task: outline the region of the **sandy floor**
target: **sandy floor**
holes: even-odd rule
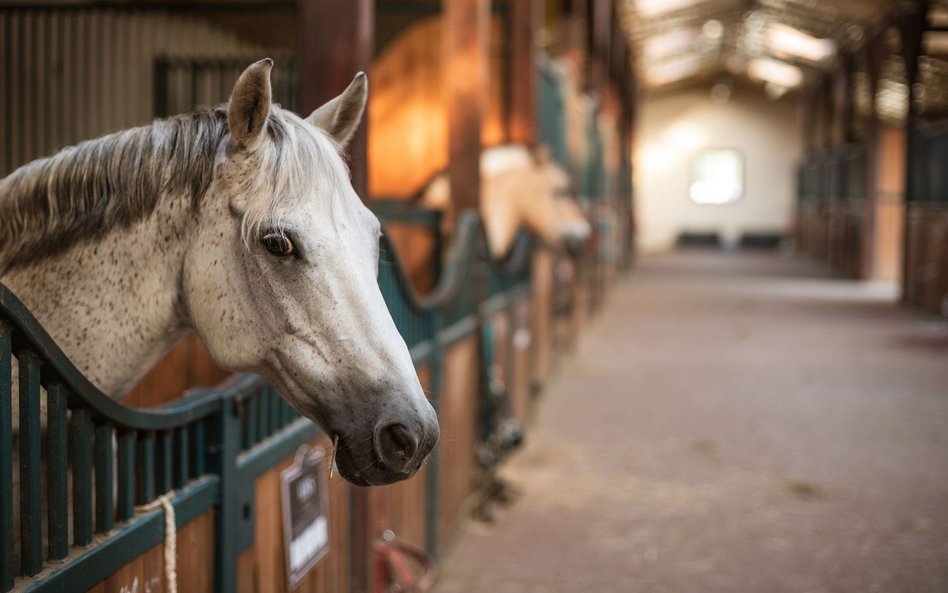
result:
[[[631,278],[613,289],[604,312],[590,325],[576,356],[566,364],[542,399],[525,447],[504,470],[524,494],[491,525],[468,523],[447,557],[436,593],[605,592],[948,592],[948,322],[896,308],[892,288],[831,279],[811,265],[770,255],[729,255],[691,252],[643,260]]]

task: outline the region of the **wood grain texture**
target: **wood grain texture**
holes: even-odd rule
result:
[[[531,342],[533,338],[531,327],[532,312],[531,303],[527,297],[514,304],[512,315],[512,325],[513,333],[509,343],[511,350],[509,359],[511,367],[508,387],[512,401],[513,415],[521,424],[525,424],[529,419],[532,412],[531,367]]]
[[[214,519],[213,510],[209,510],[194,519],[177,531],[177,579],[179,593],[214,593],[213,581]],[[127,564],[86,593],[165,593],[168,589],[164,565],[164,543],[162,542]]]
[[[442,548],[453,534],[462,511],[463,502],[470,495],[476,477],[473,451],[476,441],[479,412],[478,388],[479,384],[479,358],[477,337],[473,335],[456,343],[445,353],[443,382],[439,406],[439,419],[441,427],[439,470],[439,541]]]
[[[531,342],[530,348],[531,368],[530,374],[532,383],[539,386],[544,384],[552,371],[553,362],[552,355],[553,339],[551,330],[552,318],[553,256],[546,248],[538,248],[534,255],[532,269],[532,302],[531,313],[532,317]]]
[[[438,266],[437,239],[437,229],[426,229],[413,225],[390,223],[385,226],[390,240],[409,277],[412,285],[419,294],[427,294],[434,286],[436,282],[436,270]]]
[[[292,464],[294,456],[290,456],[257,479],[254,492],[255,542],[238,559],[238,589],[240,593],[275,593],[288,591],[286,580],[280,483],[280,473]],[[330,552],[293,591],[297,593],[344,593],[348,591],[349,525],[349,484],[337,476],[328,482],[329,492]],[[331,445],[324,436],[310,442],[311,446],[322,446],[329,454]]]
[[[157,363],[129,393],[123,400],[124,404],[134,407],[152,407],[178,398],[187,389],[197,387],[208,387],[216,385],[228,377],[229,373],[221,369],[216,365],[196,334],[191,332],[181,339],[176,346]]]

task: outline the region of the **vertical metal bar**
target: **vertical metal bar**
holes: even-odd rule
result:
[[[134,514],[135,480],[134,467],[134,448],[136,440],[136,434],[132,431],[121,431],[118,437],[118,486],[117,517],[118,521],[128,521]]]
[[[246,399],[243,404],[245,416],[243,446],[244,449],[248,449],[257,443],[257,417],[258,399],[255,395]]]
[[[21,573],[31,576],[37,574],[42,568],[42,550],[41,475],[40,392],[40,375],[41,359],[32,351],[23,351],[18,355],[19,369],[19,448],[20,474],[20,523]]]
[[[47,460],[48,534],[48,555],[50,560],[60,560],[68,556],[68,473],[67,412],[68,396],[63,385],[55,384],[47,388]]]
[[[223,593],[232,593],[237,590],[236,571],[237,558],[240,551],[237,544],[237,534],[241,521],[241,502],[233,488],[240,478],[236,460],[241,450],[241,419],[237,413],[235,401],[226,399],[222,404],[222,408],[214,439],[216,453],[214,457],[215,467],[221,479],[221,499],[218,512],[215,513],[215,536],[218,547],[215,557],[215,588]]]
[[[206,471],[206,421],[202,420],[194,425],[194,443],[192,449],[194,452],[193,464],[194,470],[194,477],[201,477]]]
[[[155,467],[154,442],[155,438],[153,432],[143,432],[138,435],[136,446],[136,499],[136,504],[145,504],[155,499]]]
[[[269,414],[270,424],[269,430],[270,434],[274,434],[280,429],[282,425],[280,421],[280,404],[282,399],[273,387],[268,385],[267,387],[269,394],[270,410]]]
[[[290,421],[290,408],[286,401],[281,396],[279,405],[280,415],[280,423],[281,427],[286,426]]]
[[[157,491],[160,495],[172,490],[172,474],[173,460],[172,431],[168,430],[164,430],[158,434],[159,446],[158,470],[157,479]]]
[[[267,385],[263,385],[259,391],[259,398],[257,417],[257,428],[258,440],[263,440],[270,435],[269,426],[269,414],[270,408],[269,403],[270,393]]]
[[[96,425],[94,446],[95,454],[95,486],[96,532],[105,533],[111,530],[113,525],[113,466],[112,427],[106,424]]]
[[[14,542],[13,525],[12,458],[12,325],[7,320],[0,318],[0,539],[0,546],[5,550],[13,550]],[[2,553],[0,557],[0,589],[6,591],[13,587],[15,571],[13,553]]]
[[[75,545],[84,546],[90,543],[92,539],[92,470],[91,452],[92,442],[92,424],[89,412],[83,409],[72,410],[71,421],[71,435],[70,452],[72,459],[73,487],[73,536]]]
[[[189,472],[189,427],[185,426],[180,428],[175,431],[175,459],[176,461],[174,469],[174,487],[179,488],[185,485],[190,479]]]

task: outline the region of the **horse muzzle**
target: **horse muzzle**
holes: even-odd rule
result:
[[[340,434],[336,454],[336,464],[340,474],[347,480],[358,486],[384,485],[410,478],[420,469],[439,440],[440,430],[434,413],[430,406],[425,418],[394,418],[378,422],[370,438]]]

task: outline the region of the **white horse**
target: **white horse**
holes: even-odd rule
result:
[[[118,400],[188,329],[195,329],[218,365],[232,372],[260,372],[290,403],[338,441],[336,460],[341,475],[359,485],[384,484],[416,473],[439,437],[438,422],[419,382],[407,348],[395,326],[377,284],[380,223],[353,191],[341,152],[364,114],[368,82],[360,73],[343,93],[303,119],[271,103],[270,59],[248,66],[237,82],[228,105],[182,115],[79,144],[21,167],[0,182],[0,280],[22,299],[73,362],[100,389]]]
[[[506,255],[512,247],[519,229],[526,228],[552,248],[574,249],[588,238],[593,230],[576,202],[569,196],[571,183],[569,175],[554,162],[545,148],[540,147],[532,151],[521,145],[505,145],[490,148],[482,152],[480,165],[481,187],[480,211],[492,256],[499,259]],[[426,207],[446,211],[451,208],[450,184],[445,173],[434,178],[421,194],[420,203]],[[445,216],[445,222],[453,217]]]

